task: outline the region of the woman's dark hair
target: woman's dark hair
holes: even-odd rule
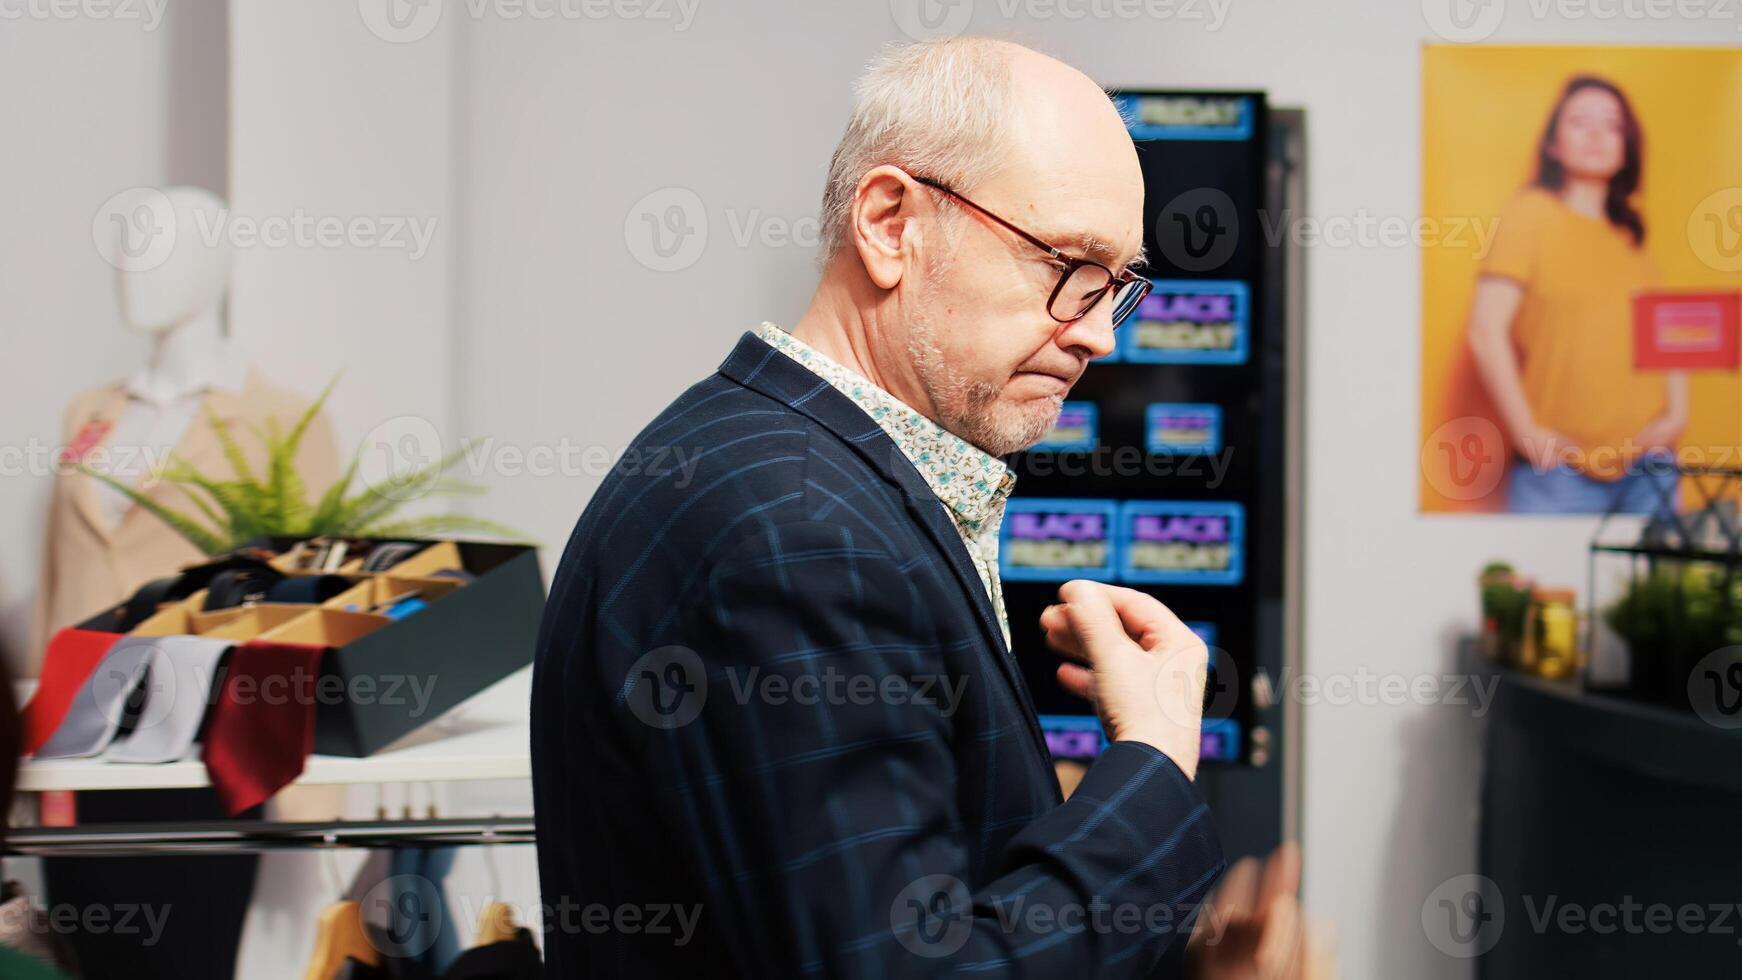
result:
[[[1614,96],[1621,110],[1624,153],[1622,165],[1610,179],[1605,200],[1605,212],[1610,223],[1629,232],[1636,247],[1643,244],[1645,233],[1642,217],[1629,200],[1639,187],[1642,170],[1642,133],[1631,104],[1620,88],[1606,79],[1592,75],[1578,75],[1568,81],[1549,116],[1539,142],[1536,186],[1558,192],[1565,183],[1565,168],[1552,154],[1562,111],[1572,97],[1584,89],[1597,89]]]

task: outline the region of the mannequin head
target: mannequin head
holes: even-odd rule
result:
[[[121,317],[129,329],[146,334],[161,334],[202,315],[216,312],[224,298],[230,279],[233,249],[223,232],[225,202],[211,192],[193,187],[172,187],[161,192],[142,188],[139,200],[119,209],[129,222],[125,233],[119,225],[113,230]],[[163,235],[166,247],[142,248],[151,235]]]

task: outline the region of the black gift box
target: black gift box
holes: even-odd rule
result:
[[[535,547],[490,542],[454,541],[471,581],[428,601],[425,607],[349,641],[328,646],[321,659],[321,675],[311,689],[317,701],[315,751],[326,755],[366,757],[430,721],[532,661],[546,593]],[[115,631],[121,610],[117,607],[80,624],[83,629]],[[268,538],[249,543],[282,552],[296,542],[296,538]]]

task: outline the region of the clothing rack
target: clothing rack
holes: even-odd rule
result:
[[[268,821],[205,822],[160,826],[145,824],[98,824],[61,828],[22,828],[9,831],[5,844],[6,856],[104,857],[174,854],[248,854],[279,850],[341,848],[389,849],[407,847],[521,845],[534,843],[534,822],[531,816],[353,820],[291,823]]]

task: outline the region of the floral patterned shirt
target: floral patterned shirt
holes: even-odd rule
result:
[[[950,515],[995,610],[1008,649],[1010,636],[998,567],[1000,529],[1007,500],[1015,483],[1015,473],[1002,461],[948,431],[890,393],[789,334],[776,324],[764,322],[753,330],[756,336],[829,383],[875,420],[913,465]]]

